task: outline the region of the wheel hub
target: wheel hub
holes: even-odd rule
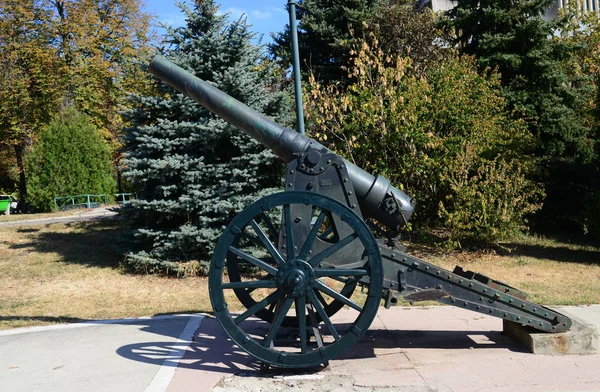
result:
[[[297,298],[301,296],[305,296],[313,286],[315,278],[314,270],[308,263],[302,260],[291,260],[279,269],[277,276],[277,286],[288,295]]]

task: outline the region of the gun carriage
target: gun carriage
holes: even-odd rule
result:
[[[215,316],[226,332],[237,345],[264,363],[279,367],[302,368],[319,365],[335,357],[358,341],[370,326],[383,299],[386,307],[397,304],[399,295],[411,302],[432,300],[522,324],[547,332],[564,332],[572,325],[569,318],[550,309],[526,300],[526,294],[508,285],[480,274],[457,268],[450,271],[407,254],[403,246],[389,239],[410,220],[416,204],[407,194],[394,187],[384,177],[367,173],[311,138],[279,125],[214,87],[157,55],[150,64],[151,73],[269,148],[287,164],[285,191],[259,199],[233,218],[220,237],[211,261],[209,276],[209,293]],[[333,316],[345,306],[354,310],[352,318],[338,322]],[[241,309],[230,309],[234,303],[241,303]],[[383,239],[377,239],[373,233],[384,234]]]

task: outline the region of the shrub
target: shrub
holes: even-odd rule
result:
[[[88,117],[73,108],[68,108],[53,119],[50,123],[41,133],[40,138],[31,152],[27,155],[26,164],[28,176],[28,183],[29,201],[36,210],[43,211],[50,211],[54,206],[53,197],[83,194],[106,194],[109,199],[114,197],[116,186],[110,163],[111,154],[109,148],[99,135],[96,128],[90,121]]]
[[[529,180],[534,165],[527,153],[535,144],[521,121],[512,120],[506,111],[504,99],[499,95],[499,80],[497,75],[481,76],[473,59],[469,57],[453,57],[419,77],[413,74],[409,58],[386,56],[379,47],[376,39],[372,37],[370,42],[362,42],[353,53],[354,57],[348,70],[352,83],[344,89],[334,85],[322,86],[311,78],[306,100],[312,135],[368,171],[382,174],[417,199],[419,204],[415,218],[416,223],[440,226],[448,230],[451,241],[473,240],[486,243],[494,242],[523,227],[526,215],[538,209],[542,191],[539,186]]]

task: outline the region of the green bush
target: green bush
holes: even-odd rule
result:
[[[482,243],[492,243],[523,227],[525,216],[538,209],[542,190],[528,179],[534,166],[527,152],[535,145],[524,124],[511,119],[505,108],[505,101],[499,94],[498,76],[481,76],[473,59],[469,57],[450,57],[423,75],[414,76],[409,58],[387,56],[378,47],[377,40],[372,38],[370,43],[364,42],[353,53],[354,57],[348,72],[353,81],[345,90],[333,85],[321,86],[312,77],[306,100],[312,135],[368,171],[382,174],[417,199],[418,205],[415,219],[417,223],[441,227],[447,230],[453,243],[467,240]]]
[[[50,123],[41,133],[39,140],[31,152],[27,155],[26,164],[28,176],[28,200],[35,209],[41,211],[49,211],[54,207],[53,198],[59,196],[66,196],[82,194],[106,194],[109,199],[114,199],[116,185],[110,163],[111,154],[109,148],[99,135],[96,128],[90,121],[88,117],[73,108],[68,108],[57,116]]]

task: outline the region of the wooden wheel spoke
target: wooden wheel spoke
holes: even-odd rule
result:
[[[332,255],[338,251],[358,238],[358,233],[353,233],[326,249],[321,252],[308,260],[309,264],[314,267],[324,260],[326,258]]]
[[[257,281],[245,281],[225,283],[221,286],[225,289],[246,289],[269,288],[277,288],[276,280],[259,280]]]
[[[276,268],[253,256],[252,256],[245,252],[232,246],[229,246],[229,251],[259,268],[265,271],[274,276],[276,276],[278,271]]]
[[[270,329],[263,342],[263,346],[270,347],[273,342],[276,335],[278,329],[280,328],[283,321],[294,300],[290,297],[287,297],[283,303],[277,310],[275,319],[271,325]]]
[[[330,306],[329,305],[326,300],[321,293],[317,290],[318,291],[314,291],[315,294],[318,299],[324,307]]]
[[[246,311],[234,319],[234,324],[238,325],[249,317],[255,314],[262,309],[271,304],[275,302],[283,296],[283,292],[279,290],[276,291],[246,310]]]
[[[313,291],[310,291],[308,294],[310,300],[317,311],[319,315],[336,341],[340,338],[339,334],[336,329],[333,325],[329,317],[318,299]]]
[[[266,225],[270,232],[273,238],[279,238],[279,231],[273,223],[269,216],[263,212],[262,212],[259,216]]]
[[[253,220],[249,223],[258,236],[259,238],[278,265],[282,265],[284,263],[284,259],[262,229],[256,222],[257,221]]]
[[[314,308],[312,304],[311,304],[307,306],[307,309],[311,325],[311,329],[315,338],[317,345],[318,349],[324,347],[323,340],[318,327],[318,323],[316,319]]]
[[[363,308],[345,296],[329,287],[321,282],[315,279],[315,288],[330,296],[331,297],[360,312],[364,309]]]
[[[301,350],[302,353],[306,353],[308,350],[308,339],[307,335],[306,314],[306,298],[303,296],[301,296],[296,299],[296,316],[298,321],[299,327]]]
[[[316,238],[319,230],[326,216],[326,211],[322,210],[310,231],[302,248],[298,256],[299,259],[306,259],[308,253],[311,249]]]

